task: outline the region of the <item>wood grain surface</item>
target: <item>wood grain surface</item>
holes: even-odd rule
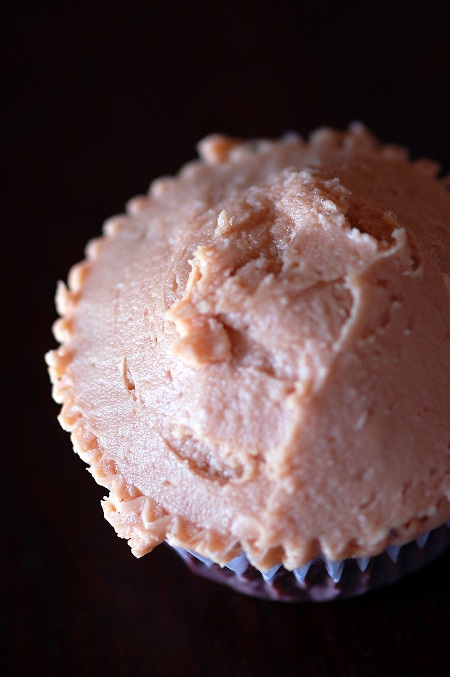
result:
[[[414,3],[261,2],[194,3],[32,1],[7,2],[1,23],[3,51],[2,156],[2,319],[0,519],[0,675],[20,675],[284,676],[341,677],[450,675],[450,553],[396,585],[361,598],[337,603],[289,605],[249,599],[191,574],[177,555],[164,546],[138,561],[103,519],[99,502],[105,491],[95,484],[71,449],[69,436],[59,428],[42,355],[55,344],[49,329],[56,316],[53,301],[56,279],[65,279],[70,265],[82,258],[85,242],[100,233],[101,223],[135,194],[145,192],[151,179],[173,172],[194,155],[196,141],[215,130],[239,136],[275,136],[293,128],[305,134],[322,123],[343,127],[352,119],[364,120],[383,140],[408,145],[415,156],[432,156],[450,168],[449,2]]]

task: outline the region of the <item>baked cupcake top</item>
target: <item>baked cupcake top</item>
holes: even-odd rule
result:
[[[48,355],[55,399],[63,404],[60,423],[71,431],[75,449],[89,465],[95,479],[110,490],[103,504],[106,517],[121,536],[129,539],[134,555],[141,556],[163,541],[199,552],[222,564],[244,550],[255,565],[264,570],[277,563],[294,570],[322,551],[330,559],[379,554],[388,543],[404,543],[450,519],[450,197],[432,161],[409,162],[405,149],[381,145],[362,126],[353,124],[346,133],[320,128],[306,142],[293,134],[277,141],[240,142],[217,135],[200,142],[201,160],[186,165],[177,177],[157,180],[147,195],[130,201],[127,215],[107,221],[103,237],[88,244],[87,260],[71,269],[68,288],[60,283],[56,299],[61,318],[54,326],[61,347]]]

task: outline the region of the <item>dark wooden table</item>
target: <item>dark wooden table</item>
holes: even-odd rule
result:
[[[93,3],[9,2],[2,21],[4,56],[2,148],[4,171],[1,228],[2,254],[2,372],[0,508],[0,675],[188,675],[427,676],[450,674],[450,553],[396,586],[347,602],[301,605],[267,603],[244,597],[192,575],[175,554],[164,547],[138,561],[103,519],[99,503],[104,491],[93,483],[55,419],[59,409],[53,402],[42,354],[55,344],[50,332],[55,284],[82,255],[85,242],[99,233],[103,219],[122,210],[126,199],[145,190],[152,177],[173,172],[194,154],[194,143],[208,132],[222,131],[241,136],[275,136],[290,128],[305,133],[322,123],[344,126],[353,118],[363,119],[383,139],[410,145],[415,156],[430,155],[450,168],[448,2],[375,3],[373,9],[328,2],[226,3],[130,3],[115,0]]]

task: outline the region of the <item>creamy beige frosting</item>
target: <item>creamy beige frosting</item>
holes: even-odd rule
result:
[[[388,543],[405,543],[450,517],[450,197],[430,161],[409,162],[404,149],[381,145],[359,124],[344,133],[321,128],[306,142],[293,135],[277,141],[239,142],[215,135],[200,143],[201,161],[188,164],[177,177],[157,180],[147,195],[129,202],[127,215],[107,221],[104,237],[89,243],[86,261],[71,269],[68,288],[59,285],[57,300],[61,317],[54,330],[62,346],[48,355],[55,399],[63,404],[60,420],[97,481],[111,490],[103,505],[106,517],[139,557],[164,540],[196,551],[222,564],[244,550],[256,565],[265,569],[278,562],[293,570],[321,551],[331,559],[378,554]]]

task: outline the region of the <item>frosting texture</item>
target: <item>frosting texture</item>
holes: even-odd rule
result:
[[[344,132],[321,128],[306,141],[292,135],[276,141],[241,142],[211,135],[199,144],[200,160],[186,165],[177,177],[154,181],[147,196],[130,201],[126,215],[107,221],[103,237],[88,244],[86,261],[72,268],[67,287],[60,283],[56,299],[60,316],[54,331],[62,346],[47,356],[56,400],[63,404],[60,419],[96,480],[110,490],[103,504],[106,517],[139,557],[164,540],[224,564],[244,551],[255,565],[265,570],[278,563],[295,570],[321,552],[332,560],[376,555],[389,545],[405,543],[450,519],[450,196],[431,161],[410,162],[405,149],[382,145],[357,123]]]

